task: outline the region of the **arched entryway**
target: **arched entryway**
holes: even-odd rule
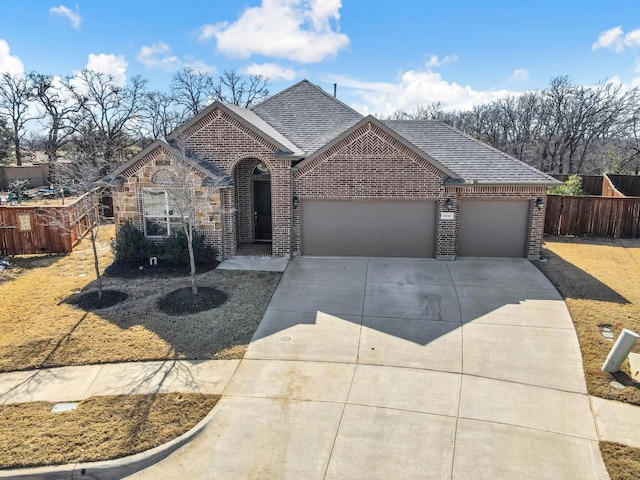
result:
[[[235,170],[236,200],[237,210],[237,238],[238,246],[237,255],[271,255],[272,231],[272,209],[271,186],[271,174],[267,164],[258,159],[245,159],[238,164]]]

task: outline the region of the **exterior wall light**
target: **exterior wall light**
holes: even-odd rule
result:
[[[544,204],[544,200],[540,197],[539,197],[535,200],[535,204],[538,209],[541,209]]]
[[[449,198],[448,197],[445,201],[445,207],[449,208],[451,207],[453,203],[451,199]]]
[[[292,203],[294,208],[299,206],[300,204],[300,200],[298,196],[293,196]]]

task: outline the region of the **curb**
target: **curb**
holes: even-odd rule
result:
[[[79,463],[56,466],[50,466],[8,470],[0,470],[0,479],[41,480],[115,480],[124,478],[159,462],[196,437],[212,419],[216,417],[218,412],[216,405],[201,421],[185,433],[166,443],[146,451],[112,460],[84,463]]]

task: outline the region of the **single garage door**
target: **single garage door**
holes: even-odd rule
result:
[[[436,218],[436,201],[374,200],[302,200],[302,255],[409,257],[434,257]]]
[[[530,202],[526,200],[462,200],[460,204],[460,212],[458,236],[459,240],[458,256],[489,257],[525,257],[529,227]]]

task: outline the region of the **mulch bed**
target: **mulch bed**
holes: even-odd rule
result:
[[[198,295],[193,295],[191,287],[185,287],[170,292],[161,299],[158,303],[158,309],[169,315],[176,316],[198,313],[215,308],[225,303],[228,299],[228,295],[221,291],[211,287],[198,287]]]
[[[117,290],[103,290],[101,298],[96,290],[76,295],[70,298],[67,302],[70,304],[75,305],[86,311],[98,310],[111,307],[120,303],[127,299],[128,295],[124,292]]]
[[[111,264],[105,270],[104,275],[108,277],[129,279],[150,277],[159,278],[163,278],[177,276],[186,276],[190,275],[190,265],[175,264],[170,262],[159,260],[157,265],[150,265],[146,263],[134,264]],[[208,272],[216,268],[219,262],[212,262],[208,263],[196,264],[196,274],[200,274]]]

